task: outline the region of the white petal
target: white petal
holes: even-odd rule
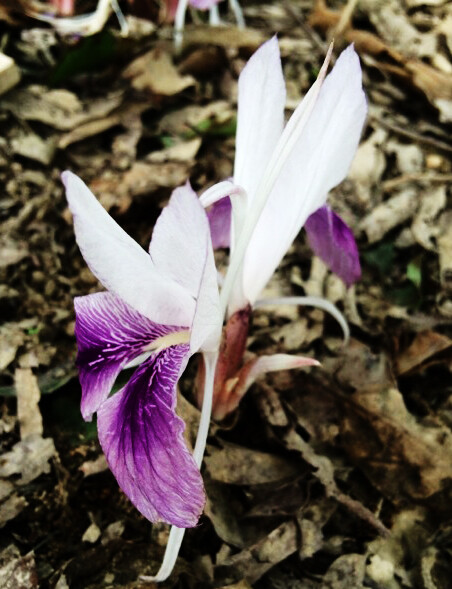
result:
[[[249,243],[245,258],[243,273],[243,288],[246,297],[252,304],[256,299],[308,217],[325,203],[327,192],[345,178],[357,147],[367,110],[366,101],[362,88],[359,60],[353,48],[349,47],[339,58],[332,72],[325,80],[308,120],[303,119],[303,133],[299,136],[283,165]]]
[[[236,147],[234,170],[234,182],[243,187],[251,199],[270,159],[275,146],[281,135],[284,123],[284,109],[286,96],[285,85],[281,64],[278,42],[275,36],[257,50],[250,59],[241,73],[238,85],[238,105]]]
[[[222,324],[222,317],[220,312],[216,270],[214,262],[208,218],[196,194],[188,184],[174,190],[168,205],[164,208],[155,225],[150,246],[150,256],[157,270],[163,275],[181,285],[196,301],[196,308],[192,327],[191,348],[192,353],[200,349],[209,349],[217,345]]]
[[[127,234],[108,214],[85,184],[75,175],[70,172],[63,172],[62,179],[66,188],[66,194],[70,209],[74,218],[74,226],[77,242],[84,258],[93,273],[105,288],[118,296],[132,307],[156,323],[185,326],[190,326],[195,312],[195,301],[180,284],[162,275],[155,267],[146,251]],[[182,253],[173,248],[170,253],[176,258]]]

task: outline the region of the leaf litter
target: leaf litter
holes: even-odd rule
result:
[[[204,470],[208,500],[202,523],[189,532],[169,587],[344,588],[370,587],[448,589],[452,572],[450,563],[452,458],[451,316],[452,239],[450,205],[450,160],[452,15],[450,5],[439,0],[396,2],[323,2],[257,3],[243,2],[248,28],[188,26],[182,57],[172,52],[170,27],[155,22],[150,2],[143,2],[130,39],[114,35],[114,52],[86,71],[83,50],[66,59],[77,39],[65,40],[35,21],[25,21],[20,9],[6,2],[0,16],[10,35],[3,49],[22,75],[2,97],[0,111],[5,130],[0,146],[0,173],[4,189],[0,203],[1,244],[0,407],[0,524],[2,528],[0,575],[2,587],[141,587],[140,575],[156,572],[168,532],[160,525],[151,529],[119,491],[96,442],[94,425],[83,423],[78,411],[79,386],[75,376],[72,297],[99,289],[76,250],[58,173],[68,167],[81,174],[106,207],[144,246],[149,241],[154,221],[173,188],[189,179],[199,191],[232,173],[238,74],[253,49],[277,30],[289,89],[287,109],[292,111],[322,61],[329,36],[335,35],[337,49],[353,41],[362,59],[371,115],[349,177],[332,195],[333,204],[354,230],[360,249],[364,278],[348,292],[308,250],[302,237],[295,242],[268,288],[269,297],[295,293],[328,297],[344,311],[353,329],[350,345],[342,346],[337,325],[320,310],[286,308],[258,310],[248,344],[252,353],[288,352],[315,356],[323,367],[301,373],[275,373],[255,385],[233,416],[212,427]],[[179,409],[188,421],[187,434],[192,441],[199,415],[193,404],[193,369],[183,382]]]

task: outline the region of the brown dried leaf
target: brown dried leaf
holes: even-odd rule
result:
[[[39,583],[33,551],[21,557],[19,549],[11,544],[0,553],[0,586],[4,589],[38,589]]]
[[[429,191],[422,195],[421,203],[418,211],[413,220],[411,228],[414,237],[419,244],[428,250],[436,252],[437,250],[435,240],[439,234],[440,228],[437,220],[438,214],[446,207],[447,197],[445,184]]]
[[[43,426],[42,419],[38,403],[41,395],[37,378],[32,372],[30,368],[17,368],[15,372],[15,383],[17,398],[17,409],[20,426],[21,439],[23,440],[28,436],[33,434],[42,435],[43,431]]]
[[[409,347],[397,356],[396,363],[397,373],[401,375],[422,370],[425,366],[425,362],[432,359],[438,354],[452,347],[452,340],[445,336],[432,331],[423,331],[417,335]]]
[[[22,512],[22,511],[28,504],[26,500],[23,496],[14,493],[1,503],[0,504],[0,529],[9,521],[13,519]],[[1,570],[0,572],[0,580],[1,578]],[[6,481],[0,481],[1,483]]]
[[[364,345],[347,350],[342,361],[343,368],[336,373],[343,386],[354,387],[355,394],[341,398],[345,406],[341,426],[341,442],[355,464],[358,464],[375,486],[385,495],[397,502],[404,497],[418,500],[430,497],[452,483],[452,464],[450,460],[452,449],[452,435],[449,429],[443,426],[436,427],[419,423],[407,410],[401,393],[397,390],[388,359],[382,354],[374,355]]]
[[[204,481],[205,485],[207,498],[205,512],[211,521],[218,536],[225,542],[238,548],[242,548],[246,545],[238,519],[242,510],[232,496],[229,488],[222,484],[217,483],[206,476]]]
[[[365,555],[359,554],[345,554],[336,559],[330,566],[323,578],[323,587],[330,589],[362,589],[366,570],[366,559]]]
[[[249,28],[241,29],[229,26],[227,27],[215,27],[198,25],[195,27],[187,27],[184,33],[184,46],[188,46],[192,44],[197,45],[211,44],[227,48],[246,48],[253,52],[256,49],[267,39],[263,32]]]
[[[57,453],[52,438],[43,438],[36,434],[28,436],[26,439],[15,444],[12,450],[0,456],[0,477],[7,478],[13,475],[19,475],[18,484],[23,485],[27,484],[42,474],[50,471],[49,459]]]
[[[369,243],[374,243],[382,239],[388,231],[401,224],[412,217],[418,206],[418,195],[415,188],[407,187],[396,194],[376,207],[364,218],[360,224],[360,228],[366,233]]]
[[[2,108],[10,111],[20,120],[30,120],[42,122],[58,130],[69,131],[86,122],[105,117],[121,104],[123,96],[118,92],[103,96],[101,99],[91,99],[86,104],[81,102],[76,95],[66,90],[49,90],[44,86],[34,85],[11,91],[2,101]]]
[[[219,571],[221,575],[234,575],[235,578],[243,579],[251,583],[255,582],[274,566],[295,552],[298,546],[298,530],[296,525],[293,521],[289,521],[282,524],[261,540],[254,545],[227,559],[220,565],[216,567]]]
[[[78,469],[83,472],[84,477],[86,477],[100,473],[106,471],[108,468],[108,464],[104,455],[105,454],[101,454],[96,459],[84,462]]]
[[[173,63],[169,54],[160,48],[155,48],[131,62],[123,72],[122,76],[130,81],[133,88],[139,91],[146,90],[155,95],[171,96],[179,93],[189,87],[194,85],[195,81],[193,77],[188,75],[180,75]]]
[[[0,371],[2,371],[15,359],[18,349],[25,341],[25,336],[24,329],[19,324],[13,323],[6,323],[0,326]]]
[[[210,455],[205,458],[206,467],[208,472],[213,479],[224,483],[239,485],[256,485],[278,481],[296,475],[299,469],[295,464],[279,456],[253,450],[222,442],[223,448],[219,449],[212,447],[208,450]]]

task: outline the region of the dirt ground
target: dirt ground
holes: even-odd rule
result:
[[[452,583],[452,222],[450,182],[452,178],[452,5],[444,0],[362,0],[355,2],[300,0],[243,3],[247,29],[239,32],[225,2],[220,5],[225,27],[209,29],[201,12],[189,15],[182,54],[174,53],[171,24],[163,22],[161,6],[152,0],[121,4],[130,25],[130,36],[122,38],[114,15],[94,37],[65,38],[41,22],[25,16],[27,2],[0,4],[1,47],[14,61],[22,79],[0,97],[0,249],[0,527],[0,585],[6,589],[51,588],[87,589],[153,587],[139,578],[157,572],[168,536],[167,525],[150,525],[128,501],[107,468],[97,440],[96,424],[82,421],[75,355],[73,297],[101,290],[78,251],[59,175],[71,168],[86,181],[108,211],[142,246],[148,245],[154,223],[172,190],[189,179],[197,192],[232,174],[238,75],[255,48],[278,32],[288,93],[287,116],[291,113],[316,77],[331,38],[335,39],[334,55],[352,41],[361,59],[370,115],[348,179],[333,191],[329,202],[354,230],[361,256],[363,278],[349,290],[310,251],[302,231],[264,293],[271,297],[291,294],[325,296],[345,312],[353,337],[344,347],[339,326],[320,310],[285,306],[254,311],[248,347],[254,353],[286,352],[316,357],[322,367],[272,374],[254,385],[232,416],[212,425],[203,472],[209,502],[197,528],[187,531],[176,569],[164,587],[259,589],[451,589]],[[181,382],[180,411],[192,436],[199,416],[193,400],[197,358],[193,358]],[[80,0],[76,10],[90,11],[96,3]],[[221,268],[228,253],[220,250],[217,260]]]

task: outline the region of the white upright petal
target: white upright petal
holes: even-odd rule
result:
[[[171,325],[190,326],[195,312],[195,300],[186,289],[175,281],[162,275],[156,268],[147,252],[126,233],[108,214],[85,184],[77,176],[70,172],[64,172],[61,176],[66,188],[66,194],[70,209],[74,218],[74,226],[77,242],[84,258],[93,273],[105,288],[118,296],[132,307],[156,323]],[[182,254],[173,247],[171,251],[174,258]]]
[[[246,252],[243,271],[243,291],[247,300],[253,303],[256,299],[310,214],[325,204],[327,192],[345,178],[357,147],[367,111],[366,100],[362,89],[361,70],[358,57],[352,46],[342,53],[331,73],[325,80],[308,119],[303,121],[303,130],[285,160],[251,238]],[[235,311],[233,302],[230,312]],[[288,130],[294,131],[288,124]]]
[[[174,190],[168,205],[164,208],[155,225],[150,246],[150,257],[159,273],[181,285],[196,301],[190,346],[193,353],[201,349],[215,349],[221,336],[222,316],[220,312],[217,276],[214,260],[208,218],[196,194],[188,184]]]
[[[236,147],[234,170],[234,182],[244,188],[251,200],[283,130],[286,93],[277,39],[275,35],[255,52],[246,65],[240,75],[238,85],[238,105]]]
[[[217,352],[221,338],[223,319],[223,314],[221,310],[218,288],[217,276],[210,233],[206,237],[206,252],[204,269],[197,297],[196,309],[191,331],[190,348],[191,354],[200,350],[204,352]]]

